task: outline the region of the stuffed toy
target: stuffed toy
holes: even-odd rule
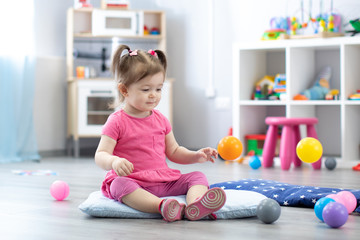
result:
[[[316,77],[314,85],[310,88],[305,90],[299,94],[294,97],[294,100],[324,100],[326,95],[330,90],[329,81],[330,83],[331,73],[331,68],[328,66],[323,68],[321,72]]]

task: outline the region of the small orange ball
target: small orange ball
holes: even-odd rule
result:
[[[217,148],[218,152],[223,159],[226,160],[234,160],[240,157],[241,154],[243,149],[243,146],[240,140],[237,138],[233,136],[227,136],[223,138],[222,138],[219,143]]]

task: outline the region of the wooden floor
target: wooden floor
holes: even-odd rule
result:
[[[273,224],[267,225],[260,222],[256,217],[243,219],[210,221],[183,221],[168,223],[160,219],[156,220],[142,219],[143,220],[125,219],[93,218],[83,213],[78,209],[78,205],[88,197],[89,193],[98,190],[105,174],[106,173],[96,166],[91,158],[78,158],[58,157],[42,159],[40,163],[31,162],[7,164],[0,164],[0,239],[146,239],[215,239],[219,240],[234,239],[360,239],[360,215],[350,215],[346,224],[341,229],[331,229],[317,219],[312,208],[282,207],[282,212],[279,220]],[[304,185],[360,189],[360,173],[350,169],[355,163],[339,163],[337,168],[333,171],[326,170],[316,171],[307,166],[300,169],[292,169],[288,171],[281,171],[279,165],[271,169],[264,169],[254,170],[245,164],[232,163],[227,164],[219,159],[215,164],[209,163],[183,166],[169,163],[172,168],[178,168],[184,173],[196,170],[200,170],[207,174],[210,183],[234,180],[245,178],[260,178]],[[60,202],[53,200],[49,192],[50,184],[56,180],[64,180],[70,184],[70,194],[67,200]],[[48,169],[57,172],[58,176],[24,176],[16,175],[11,171],[16,169],[29,170],[44,170]]]

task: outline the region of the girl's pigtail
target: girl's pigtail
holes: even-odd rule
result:
[[[121,57],[122,53],[126,48],[130,53],[130,48],[126,45],[120,45],[116,51],[113,57],[112,65],[111,69],[113,74],[118,74],[120,68],[120,64],[122,60]],[[116,77],[118,77],[117,75]]]
[[[165,55],[163,51],[159,50],[155,50],[156,53],[158,58],[162,65],[166,73],[167,65],[167,60]]]

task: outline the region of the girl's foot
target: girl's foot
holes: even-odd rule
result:
[[[213,188],[209,190],[204,194],[204,195],[194,202],[188,205],[185,209],[185,215],[187,219],[192,220],[197,220],[212,214],[212,213],[217,211],[223,207],[226,201],[226,195],[223,189],[219,188]],[[211,219],[215,219],[212,216]]]
[[[164,199],[161,204],[160,211],[165,221],[171,222],[184,219],[183,218],[185,209],[185,204],[179,203],[177,200],[173,199]]]

